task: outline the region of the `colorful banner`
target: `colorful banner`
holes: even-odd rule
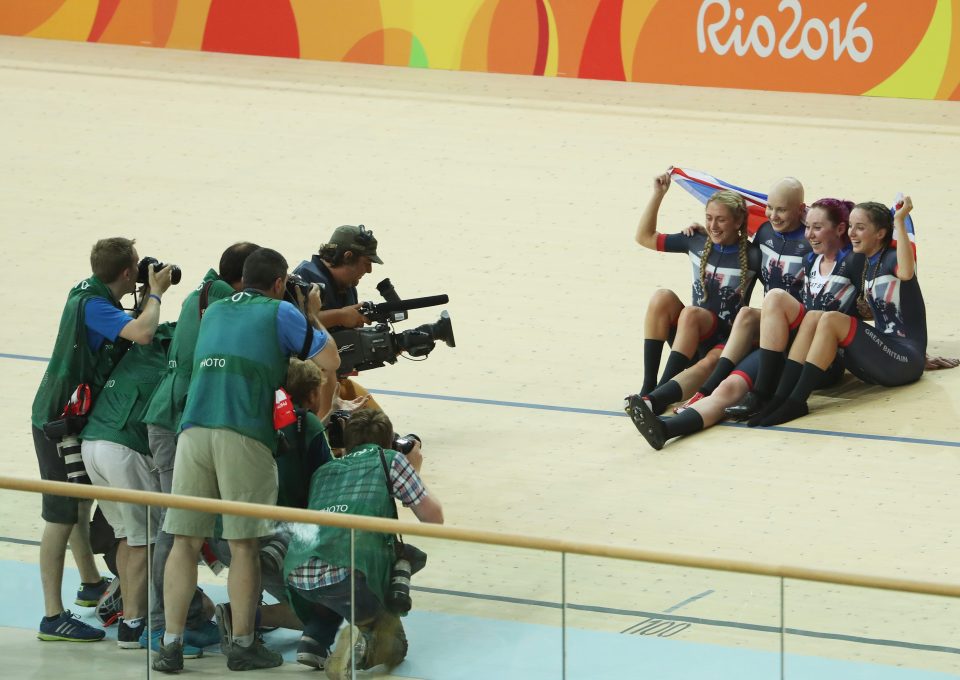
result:
[[[755,89],[960,100],[960,0],[683,0],[0,0],[0,33],[82,41],[418,67]]]

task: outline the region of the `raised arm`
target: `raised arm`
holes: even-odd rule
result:
[[[160,297],[164,294],[171,284],[172,266],[168,265],[156,272],[154,265],[150,264],[148,268],[148,285],[145,298],[137,318],[126,324],[120,332],[120,337],[142,345],[147,345],[151,343],[159,322],[160,312]]]
[[[906,226],[906,216],[912,211],[913,205],[910,196],[904,196],[894,215],[894,237],[897,241],[897,278],[904,281],[910,280],[915,276],[916,264],[915,256]]]
[[[663,199],[668,190],[671,183],[671,177],[669,171],[654,178],[653,193],[642,213],[638,224],[635,239],[641,246],[653,250],[657,250],[657,232],[656,232],[658,213]]]

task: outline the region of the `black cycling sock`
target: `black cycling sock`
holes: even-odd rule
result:
[[[665,426],[667,439],[671,438],[695,433],[704,429],[704,425],[702,417],[696,409],[688,408],[680,413],[673,417],[663,419]]]
[[[785,395],[775,394],[770,400],[758,413],[747,421],[747,425],[752,428],[763,425],[764,421],[773,413],[779,409],[787,399]]]
[[[656,415],[662,414],[670,404],[674,403],[682,399],[683,395],[682,388],[676,381],[668,380],[667,382],[657,387],[647,395],[651,405],[651,411]]]
[[[640,394],[645,395],[654,389],[658,380],[658,373],[662,355],[662,351],[665,341],[653,339],[644,339],[644,379]]]
[[[792,398],[788,398],[784,402],[778,409],[766,417],[759,425],[766,427],[783,424],[808,414],[809,410],[806,401],[798,401]]]
[[[666,365],[657,387],[660,387],[691,365],[691,359],[679,352],[675,351],[671,351],[668,357]]]
[[[778,384],[785,360],[783,352],[774,351],[761,348],[759,351],[759,365],[757,377],[752,390],[765,399],[769,399],[773,394]]]
[[[788,397],[788,401],[801,402],[805,403],[814,389],[822,382],[826,372],[810,362],[805,362],[799,378],[794,388]]]
[[[802,363],[787,359],[785,363],[781,374],[779,383],[774,396],[780,397],[785,400],[793,390],[797,383],[803,369]]]
[[[705,396],[711,395],[717,388],[723,380],[731,374],[735,367],[735,363],[727,358],[721,356],[719,359],[715,368],[711,374],[703,384],[698,391]]]

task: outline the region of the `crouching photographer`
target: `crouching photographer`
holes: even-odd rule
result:
[[[357,669],[368,669],[383,663],[392,669],[406,656],[407,642],[399,617],[410,610],[409,577],[425,565],[426,555],[392,535],[362,531],[354,532],[354,568],[351,574],[351,530],[337,527],[302,525],[295,528],[284,563],[284,572],[291,600],[304,624],[304,637],[298,650],[298,661],[308,645],[314,647],[313,666],[326,669],[327,676],[333,680],[350,677],[351,653],[355,648]],[[421,522],[444,523],[441,503],[426,489],[418,473],[423,459],[418,441],[406,455],[390,449],[395,434],[390,420],[381,411],[363,410],[354,414],[344,427],[345,456],[322,465],[311,479],[309,509],[386,518],[396,517],[395,498],[411,509]],[[351,620],[351,576],[352,580],[355,618]],[[336,634],[345,618],[349,623],[335,640]]]

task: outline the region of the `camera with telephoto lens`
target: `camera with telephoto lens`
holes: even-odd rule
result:
[[[385,595],[384,605],[388,611],[399,616],[405,615],[411,610],[412,604],[410,593],[410,580],[412,571],[411,562],[404,557],[400,557],[393,565],[391,570],[389,587]]]
[[[355,372],[381,367],[387,363],[394,364],[401,353],[405,353],[412,357],[426,357],[440,340],[450,347],[456,346],[449,313],[445,309],[436,322],[394,333],[388,324],[406,319],[408,310],[440,305],[449,302],[447,294],[404,300],[400,299],[388,278],[378,284],[377,288],[388,302],[377,304],[364,301],[360,310],[365,317],[376,324],[372,327],[332,330],[331,334],[337,345],[341,363],[338,373],[341,377]]]
[[[141,284],[145,284],[149,283],[149,266],[154,264],[154,272],[158,271],[166,266],[166,264],[153,257],[143,257],[138,264],[138,271],[137,282]],[[176,265],[171,265],[171,282],[174,286],[180,282],[182,275],[181,269]]]
[[[427,554],[414,546],[401,540],[396,551],[396,560],[391,568],[389,586],[385,593],[384,604],[388,611],[399,616],[404,616],[411,610],[412,604],[410,592],[410,577],[425,568],[427,561]]]
[[[83,484],[92,484],[86,472],[81,453],[81,443],[78,436],[83,429],[87,420],[85,416],[74,416],[70,415],[47,423],[43,425],[43,432],[48,439],[57,442],[58,451],[64,462],[68,482]]]

